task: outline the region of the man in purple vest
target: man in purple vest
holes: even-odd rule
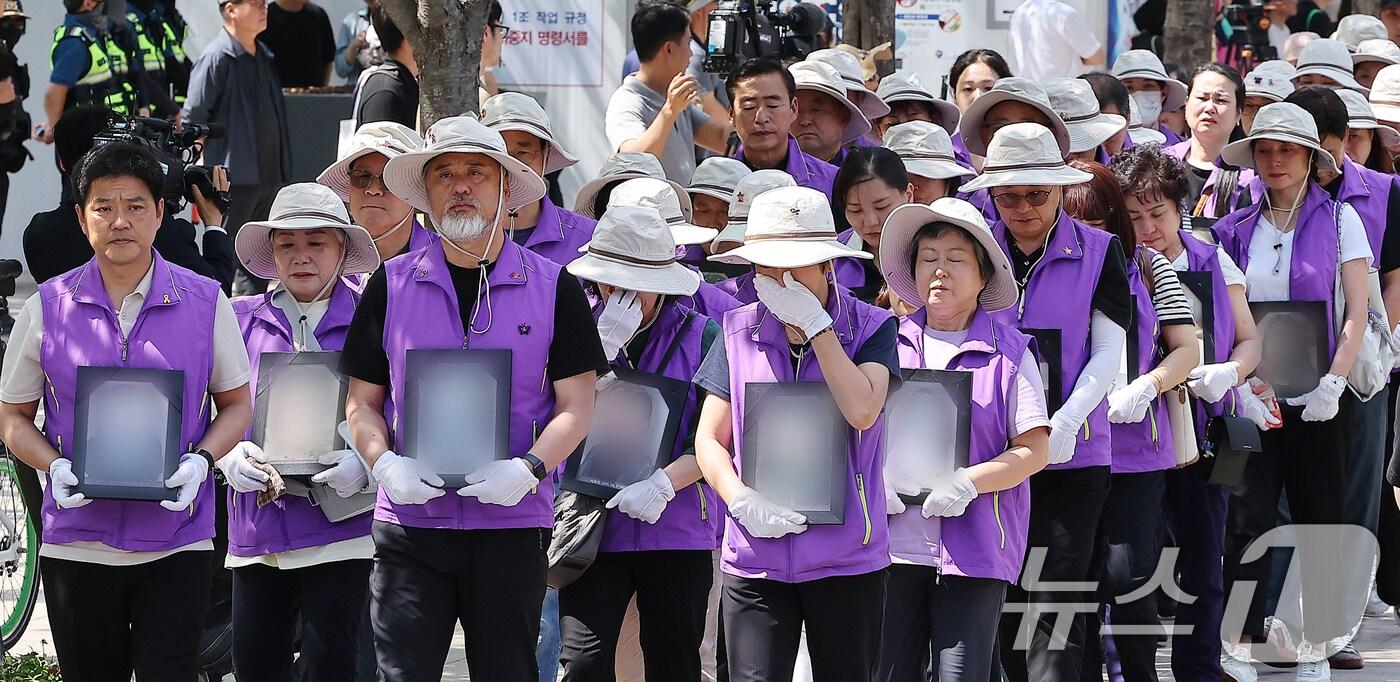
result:
[[[347,204],[354,223],[366,229],[372,236],[381,260],[387,260],[395,256],[424,247],[433,239],[433,235],[414,220],[412,207],[387,189],[383,181],[383,170],[389,160],[405,153],[422,150],[423,140],[417,132],[397,123],[385,121],[365,124],[356,131],[347,154],[323,171],[316,181],[330,188]]]
[[[553,482],[549,475],[583,439],[591,418],[596,375],[607,368],[588,303],[576,279],[562,274],[560,266],[516,244],[504,234],[507,213],[542,198],[545,192],[544,179],[508,153],[501,134],[466,116],[439,120],[428,132],[426,149],[393,158],[383,172],[389,190],[432,218],[441,239],[421,250],[391,260],[368,281],[342,352],[341,372],[350,378],[346,415],[353,440],[380,488],[372,533],[376,546],[371,613],[380,678],[388,681],[438,679],[457,623],[465,629],[469,669],[486,678],[519,681],[537,679],[535,651],[553,517]],[[395,454],[414,439],[402,406],[415,381],[406,374],[408,351],[417,349],[493,349],[510,351],[508,459],[495,460],[465,475],[466,486],[446,491],[441,477],[416,459]],[[462,442],[464,459],[489,443]]]
[[[206,604],[209,600],[215,530],[213,464],[240,440],[252,421],[248,361],[232,308],[216,282],[169,263],[151,248],[165,211],[159,197],[164,173],[150,151],[124,143],[95,147],[72,170],[81,224],[95,255],[88,263],[44,283],[17,318],[0,377],[0,438],[28,465],[49,474],[43,505],[43,583],[56,652],[66,680],[159,679],[193,679]],[[77,418],[79,368],[177,370],[183,381],[179,445],[186,453],[164,485],[177,491],[174,499],[157,502],[91,498],[73,489],[80,484],[71,461]],[[34,424],[41,397],[44,401],[45,425],[42,433]]]
[[[741,143],[733,156],[754,170],[771,169],[783,170],[793,177],[798,185],[822,191],[830,200],[837,167],[803,152],[791,132],[798,115],[797,88],[792,74],[778,60],[756,57],[745,62],[729,77],[726,88],[731,105],[731,119]]]

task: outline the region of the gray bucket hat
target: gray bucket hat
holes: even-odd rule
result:
[[[1160,58],[1149,50],[1137,49],[1124,52],[1114,62],[1111,74],[1121,80],[1128,78],[1142,78],[1160,82],[1166,95],[1162,108],[1163,111],[1174,111],[1185,104],[1188,92],[1186,85],[1168,75]]]
[[[871,130],[871,123],[859,106],[848,98],[845,89],[845,85],[836,69],[822,61],[805,61],[793,64],[787,68],[794,79],[797,90],[808,90],[822,93],[831,97],[848,110],[850,115],[845,129],[842,135],[842,142],[849,142],[859,139]],[[852,58],[849,54],[838,51],[832,51]]]
[[[1307,44],[1300,53],[1297,63],[1297,69],[1293,77],[1295,81],[1304,75],[1317,75],[1331,79],[1343,87],[1355,90],[1366,94],[1370,91],[1354,79],[1354,63],[1350,52],[1345,45],[1338,41],[1329,39],[1320,39]]]
[[[524,94],[512,92],[504,92],[489,98],[482,104],[482,123],[500,132],[509,131],[525,132],[540,139],[546,146],[545,174],[553,173],[576,164],[578,159],[565,150],[554,136],[549,116],[536,100]]]
[[[683,212],[678,194],[670,183],[656,178],[639,178],[625,181],[617,186],[609,197],[607,209],[630,206],[648,208],[658,211],[670,229],[675,244],[681,246],[709,243],[719,233],[715,229],[696,226],[690,223]]]
[[[1256,115],[1250,134],[1242,139],[1228,144],[1222,149],[1221,157],[1226,163],[1245,168],[1255,169],[1252,146],[1254,142],[1265,139],[1291,143],[1310,148],[1314,152],[1319,168],[1326,171],[1337,171],[1336,160],[1320,143],[1315,120],[1307,111],[1293,103],[1281,102],[1262,107]]]
[[[1377,17],[1364,14],[1353,14],[1341,18],[1333,34],[1329,37],[1340,42],[1353,52],[1357,51],[1363,41],[1373,39],[1388,39],[1388,32],[1383,22]]]
[[[1017,123],[1002,128],[996,132],[989,146],[981,175],[961,187],[962,192],[971,192],[978,189],[1019,185],[1038,185],[1061,186],[1078,184],[1089,181],[1093,177],[1089,173],[1067,166],[1054,136],[1050,130],[1036,123]]]
[[[697,167],[687,189],[690,194],[701,194],[721,200],[727,204],[731,202],[736,187],[741,180],[752,172],[745,164],[735,159],[719,156],[705,158]]]
[[[1343,89],[1336,92],[1347,107],[1349,121],[1348,128],[1363,130],[1372,130],[1381,136],[1383,145],[1389,148],[1400,144],[1400,131],[1380,123],[1373,112],[1370,104],[1365,97],[1355,91]]]
[[[1016,77],[998,79],[991,89],[971,103],[963,114],[959,123],[959,132],[969,153],[981,156],[987,155],[988,145],[981,140],[980,130],[985,116],[994,106],[1006,101],[1017,101],[1035,108],[1044,114],[1061,149],[1061,156],[1069,155],[1070,141],[1068,129],[1051,104],[1043,88],[1037,83],[1028,79]]]
[[[974,171],[957,163],[950,137],[942,127],[932,123],[921,121],[912,121],[892,126],[886,130],[883,139],[884,146],[893,151],[901,158],[909,174],[931,179],[944,179],[975,175]]]
[[[274,231],[327,229],[338,230],[344,235],[344,253],[340,275],[352,275],[374,272],[380,266],[380,259],[372,237],[363,227],[352,224],[344,203],[333,190],[318,183],[293,183],[279,190],[271,206],[267,220],[246,223],[239,229],[235,242],[235,250],[240,262],[248,272],[265,279],[278,279],[271,237]]]
[[[773,169],[765,169],[750,173],[740,181],[736,187],[729,209],[726,227],[718,234],[712,243],[715,251],[719,251],[719,246],[730,244],[738,245],[744,242],[750,208],[754,200],[763,193],[777,188],[797,186],[795,179],[784,171]],[[719,260],[726,263],[720,257],[712,257],[712,260]],[[739,264],[743,261],[733,261]]]
[[[876,92],[888,103],[907,101],[922,102],[932,107],[935,112],[936,123],[942,126],[950,136],[958,133],[958,124],[961,114],[955,104],[935,97],[913,72],[897,72],[881,79]]]
[[[1045,89],[1051,104],[1065,123],[1070,135],[1070,153],[1077,153],[1093,150],[1127,127],[1127,120],[1121,115],[1101,113],[1097,99],[1088,81],[1078,78],[1061,78],[1046,82]]]
[[[876,92],[871,92],[865,85],[864,70],[859,57],[844,50],[829,48],[812,51],[805,60],[826,63],[836,70],[844,82],[848,97],[854,101],[867,119],[871,121],[889,114],[890,108],[885,100]]]
[[[491,158],[501,166],[503,178],[509,178],[509,193],[502,208],[508,211],[530,204],[545,197],[547,189],[544,180],[526,165],[510,155],[500,134],[470,116],[455,116],[442,119],[433,124],[425,137],[425,147],[420,151],[410,152],[391,159],[384,169],[383,178],[388,189],[416,209],[431,214],[426,189],[424,170],[432,159],[446,153],[480,154]]]
[[[587,244],[580,249],[581,256],[565,267],[569,273],[586,280],[638,292],[680,296],[693,295],[700,285],[700,275],[677,261],[677,244],[672,240],[671,233],[661,215],[653,209],[637,206],[612,206],[604,213]]]
[[[594,205],[597,195],[608,185],[625,180],[643,178],[651,178],[660,179],[672,184],[680,198],[684,215],[689,219],[692,208],[690,197],[683,186],[667,179],[664,170],[656,157],[646,152],[615,152],[604,164],[597,177],[581,186],[575,198],[573,212],[595,220],[598,216],[594,213]]]

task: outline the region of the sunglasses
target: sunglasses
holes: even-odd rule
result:
[[[1017,209],[1025,202],[1029,202],[1032,207],[1042,207],[1050,199],[1051,191],[1037,190],[1025,194],[1009,193],[998,194],[992,197],[998,207],[1008,209]]]
[[[349,174],[349,181],[352,187],[361,190],[366,190],[376,183],[387,192],[387,186],[384,182],[382,174],[374,174],[367,171],[354,171]]]

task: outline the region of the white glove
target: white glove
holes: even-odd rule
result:
[[[1130,382],[1127,386],[1112,391],[1108,396],[1108,418],[1111,423],[1123,424],[1140,422],[1144,418],[1152,400],[1157,397],[1158,391],[1155,382],[1146,374]]]
[[[49,487],[56,504],[61,509],[73,509],[89,504],[93,501],[86,498],[84,494],[73,492],[72,488],[78,484],[78,480],[71,470],[71,460],[61,457],[50,463],[48,472],[49,480]]]
[[[265,491],[269,475],[251,464],[250,460],[265,462],[265,454],[260,447],[250,441],[240,441],[228,453],[216,461],[216,466],[222,473],[229,486],[239,493],[253,493]]]
[[[369,486],[369,472],[360,456],[352,449],[332,451],[318,456],[318,463],[331,467],[312,476],[312,482],[327,485],[344,499],[366,490]]]
[[[1291,406],[1305,406],[1301,417],[1305,421],[1326,421],[1335,417],[1338,411],[1339,400],[1347,385],[1345,378],[1330,373],[1322,377],[1317,387],[1304,395],[1286,399],[1286,403]]]
[[[1188,375],[1187,385],[1189,390],[1197,397],[1208,403],[1214,403],[1219,401],[1227,394],[1230,389],[1238,384],[1240,380],[1237,363],[1232,362],[1201,365],[1192,370]]]
[[[635,336],[642,322],[643,314],[640,300],[635,292],[629,290],[615,289],[606,301],[597,321],[598,334],[602,343],[606,358],[610,361],[616,358],[621,349]]]
[[[670,478],[663,469],[658,469],[647,479],[628,485],[612,497],[606,504],[606,509],[617,509],[631,518],[643,521],[648,524],[654,524],[659,520],[669,501],[674,498],[675,492]]]
[[[443,480],[416,459],[403,457],[391,451],[385,451],[377,460],[371,472],[372,477],[395,504],[420,505],[445,494]]]
[[[807,530],[806,517],[792,510],[774,503],[764,498],[752,488],[744,487],[733,496],[729,504],[729,513],[753,536],[759,538],[778,538],[790,534],[799,534]]]
[[[891,472],[887,470],[884,477],[884,489],[887,511],[887,515],[895,515],[900,514],[906,511],[907,506],[899,495],[899,491],[891,476]]]
[[[1081,424],[1063,415],[1063,411],[1058,411],[1051,418],[1051,432],[1049,440],[1048,457],[1048,464],[1062,464],[1068,462],[1073,458]]]
[[[784,281],[781,285],[773,278],[760,274],[755,277],[754,284],[759,300],[782,322],[798,329],[809,340],[832,325],[833,321],[814,294],[793,278],[790,272],[784,272]]]
[[[467,485],[457,491],[458,495],[466,497],[476,497],[482,504],[493,504],[507,507],[517,505],[529,491],[540,483],[525,460],[519,457],[506,460],[498,460],[487,464],[468,474],[465,478]]]
[[[173,501],[163,500],[159,504],[169,511],[181,512],[189,508],[208,477],[208,462],[203,456],[193,453],[187,453],[181,456],[176,472],[164,482],[167,488],[179,488],[177,499]]]
[[[1262,431],[1281,426],[1281,421],[1274,418],[1266,403],[1256,395],[1247,383],[1238,387],[1243,416],[1251,421]]]
[[[965,468],[960,468],[952,473],[935,480],[922,506],[922,513],[925,518],[940,517],[957,517],[963,514],[970,503],[977,497],[978,493]]]

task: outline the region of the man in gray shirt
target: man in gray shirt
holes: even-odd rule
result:
[[[695,77],[685,73],[691,59],[689,15],[680,7],[666,3],[642,5],[633,15],[631,31],[641,64],[640,70],[627,78],[611,97],[605,118],[605,127],[609,142],[617,151],[639,151],[651,153],[660,160],[668,180],[687,185],[695,168],[695,146],[723,153],[730,128],[712,119],[701,110],[699,85]]]

